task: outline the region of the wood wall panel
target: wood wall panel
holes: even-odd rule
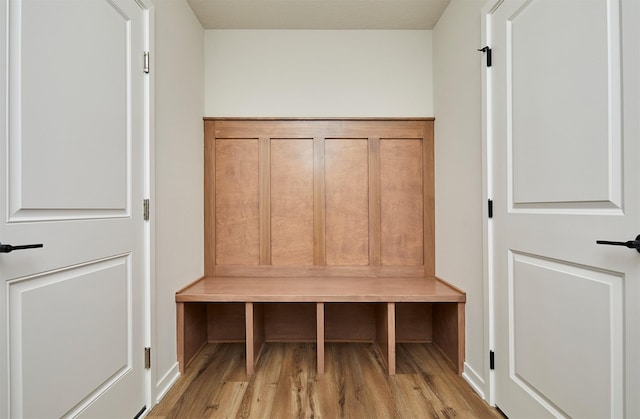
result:
[[[207,303],[207,334],[209,342],[240,342],[244,341],[246,336],[245,323],[245,307],[244,303]]]
[[[265,303],[260,305],[264,306],[265,324],[265,339],[269,342],[282,341],[308,341],[312,342],[316,340],[316,316],[317,308],[315,303]]]
[[[204,250],[205,254],[204,261],[204,274],[208,276],[214,275],[216,262],[215,251],[215,219],[215,198],[216,194],[215,189],[215,147],[214,124],[210,123],[205,123],[204,160]]]
[[[423,193],[422,142],[418,140],[390,139],[380,140],[381,227],[381,260],[383,265],[422,265],[424,253],[423,210]]]
[[[376,337],[376,317],[375,315],[376,303],[325,303],[325,340],[329,342],[336,341],[373,342]]]
[[[433,338],[432,323],[432,303],[396,303],[396,319],[397,323],[396,332],[396,340],[399,342],[431,342]]]
[[[210,276],[223,274],[270,276],[282,274],[278,269],[299,269],[295,271],[319,268],[313,275],[399,276],[434,275],[433,121],[426,119],[405,120],[399,119],[226,119],[205,119],[205,274]]]
[[[216,265],[224,264],[253,265],[259,263],[260,245],[259,231],[259,153],[258,140],[252,139],[216,140],[215,165],[216,187],[215,191],[216,231]]]
[[[333,139],[325,141],[325,174],[326,218],[325,237],[326,265],[369,265],[368,186],[368,145],[367,140],[353,140]]]
[[[433,120],[425,123],[423,142],[423,162],[424,212],[424,268],[426,276],[435,276],[435,198],[434,143]]]
[[[314,248],[313,244],[314,226],[314,140],[301,140],[279,139],[271,141],[271,264],[276,265],[313,265],[314,259]]]

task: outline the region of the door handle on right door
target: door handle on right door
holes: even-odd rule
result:
[[[635,240],[632,240],[624,242],[613,241],[597,240],[596,243],[606,245],[623,246],[628,248],[635,249],[640,253],[640,235],[638,235]]]
[[[38,248],[42,248],[44,244],[37,244],[23,245],[15,246],[7,244],[4,244],[0,243],[0,253],[9,253],[15,250],[20,250]]]

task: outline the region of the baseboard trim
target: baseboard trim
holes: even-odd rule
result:
[[[465,362],[464,365],[464,371],[462,375],[465,380],[466,380],[476,393],[478,393],[483,400],[486,400],[484,389],[485,385],[485,381],[482,378],[470,365]]]
[[[179,368],[179,364],[176,362],[167,372],[156,384],[156,399],[155,404],[159,403],[175,383],[180,376]]]

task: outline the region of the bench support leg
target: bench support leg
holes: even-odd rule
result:
[[[389,375],[396,375],[396,342],[395,319],[395,303],[385,303],[380,305],[376,309],[376,345],[384,360]]]
[[[263,306],[259,304],[255,304],[251,302],[245,302],[246,334],[246,367],[247,375],[251,375],[255,372],[255,367],[265,343]]]
[[[324,374],[325,368],[325,354],[324,317],[324,303],[318,302],[316,308],[316,320],[317,324],[316,325],[317,337],[316,341],[317,347],[317,371],[318,375]]]

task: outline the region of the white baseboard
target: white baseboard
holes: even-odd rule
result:
[[[167,372],[156,384],[156,399],[155,404],[159,403],[166,394],[175,383],[180,376],[179,368],[179,364],[176,362]]]
[[[484,400],[486,400],[484,389],[485,385],[484,379],[471,367],[465,361],[464,366],[464,370],[462,376],[470,385],[480,396]]]

